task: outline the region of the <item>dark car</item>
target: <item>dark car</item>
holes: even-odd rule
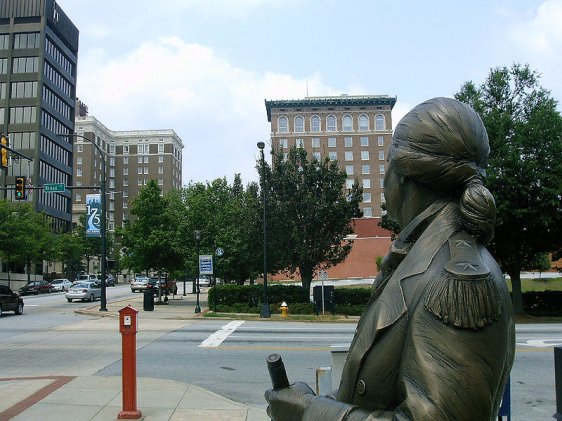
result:
[[[158,293],[159,286],[160,287],[162,295],[177,294],[177,286],[175,281],[170,279],[167,280],[162,278],[158,279],[159,278],[149,278],[146,288],[146,291],[152,290],[156,296]]]
[[[53,286],[49,282],[45,281],[31,281],[23,287],[19,289],[19,294],[22,295],[34,294],[37,295],[40,293],[51,293],[53,290]]]
[[[14,311],[15,315],[19,315],[23,313],[24,303],[22,298],[18,294],[13,292],[9,287],[4,285],[0,285],[0,317],[6,311]]]

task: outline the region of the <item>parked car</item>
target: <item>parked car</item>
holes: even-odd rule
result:
[[[37,295],[40,293],[51,293],[53,290],[53,286],[48,282],[43,280],[41,281],[29,281],[26,285],[19,289],[19,294],[22,295],[34,294]]]
[[[177,294],[177,286],[175,281],[170,279],[167,280],[163,278],[158,279],[154,277],[149,279],[146,288],[148,290],[153,290],[155,295],[158,295],[158,289],[160,286],[162,295]]]
[[[9,287],[4,285],[0,285],[0,316],[2,316],[3,312],[10,311],[14,311],[15,315],[20,315],[23,313],[24,303],[22,298],[18,294],[13,292]]]
[[[129,286],[131,286],[131,290],[133,293],[138,291],[139,292],[146,290],[149,279],[148,277],[140,276],[136,276]]]
[[[101,300],[101,289],[100,285],[96,282],[81,282],[72,286],[69,290],[65,295],[68,302],[72,302],[74,299],[94,301],[95,299],[100,298]]]
[[[68,291],[72,284],[68,279],[60,278],[62,279],[55,279],[51,281],[52,287],[53,287],[53,291]]]
[[[115,286],[116,284],[115,278],[114,278],[112,274],[106,274],[106,286]],[[101,273],[97,275],[98,281],[98,282],[101,286],[101,280],[102,278]]]
[[[82,282],[95,282],[99,281],[97,275],[93,274],[82,274],[78,276],[75,283]]]
[[[198,280],[198,283],[200,287],[207,287],[211,285],[211,277],[207,275],[201,275]]]

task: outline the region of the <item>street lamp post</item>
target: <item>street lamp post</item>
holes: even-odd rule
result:
[[[106,181],[106,164],[105,153],[96,142],[82,135],[76,134],[57,134],[61,137],[78,137],[89,141],[97,150],[101,156],[102,164],[102,176],[100,189],[101,197],[101,274],[101,294],[100,307],[99,311],[107,311],[106,278],[107,257],[106,254]]]
[[[201,313],[201,310],[199,300],[200,289],[199,286],[200,271],[199,260],[199,248],[201,236],[201,231],[199,230],[195,230],[194,232],[196,244],[197,262],[197,273],[196,284],[197,282],[196,289],[196,302],[195,313]]]
[[[267,280],[267,229],[266,214],[267,192],[266,185],[265,162],[264,152],[265,142],[258,142],[257,146],[260,150],[261,154],[262,168],[262,180],[263,202],[263,263],[264,285],[264,294],[262,306],[260,314],[260,318],[271,318],[269,303]]]

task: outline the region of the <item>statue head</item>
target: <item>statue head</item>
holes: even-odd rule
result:
[[[483,185],[489,150],[488,136],[481,118],[470,106],[450,98],[434,98],[415,107],[402,118],[395,129],[389,155],[389,171],[434,193],[436,197],[446,197],[459,202],[464,228],[485,244],[493,237],[493,227],[495,220],[495,205],[492,195]]]

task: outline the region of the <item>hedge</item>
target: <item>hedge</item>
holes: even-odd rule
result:
[[[238,285],[222,285],[216,287],[217,305],[217,312],[228,312],[258,314],[260,313],[263,297],[263,285],[242,286]],[[310,302],[310,293],[300,286],[269,285],[268,294],[271,312],[279,315],[281,302],[287,302],[290,314],[315,314],[314,304]],[[523,304],[525,312],[530,315],[539,316],[562,316],[562,291],[532,291],[523,293]],[[334,288],[335,314],[353,316],[361,315],[370,297],[371,292],[370,288]],[[209,289],[208,299],[209,303],[209,308],[214,309],[215,295],[215,287]]]

